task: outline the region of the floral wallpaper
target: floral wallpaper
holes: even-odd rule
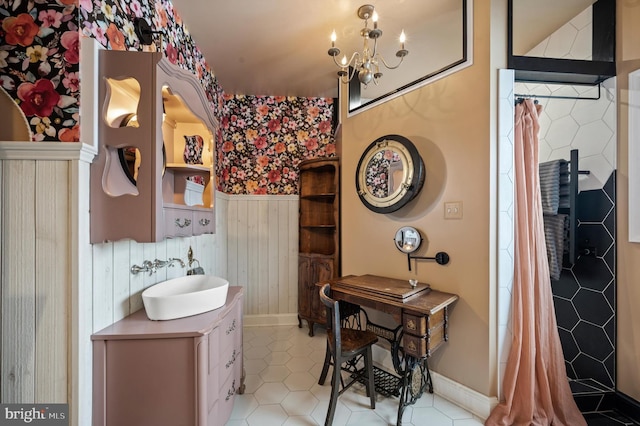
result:
[[[298,164],[305,159],[335,155],[335,145],[332,133],[333,99],[268,96],[259,97],[225,94],[172,4],[169,0],[0,0],[0,85],[23,111],[30,126],[33,141],[70,142],[79,141],[79,108],[81,85],[79,74],[79,48],[82,36],[94,38],[108,50],[143,50],[135,32],[132,18],[145,18],[152,28],[162,32],[160,48],[171,62],[194,73],[203,83],[211,106],[221,125],[216,131],[217,159],[216,163],[217,189],[230,194],[298,194]]]
[[[216,112],[220,111],[222,90],[213,75],[212,71],[184,25],[180,16],[174,8],[172,2],[168,0],[105,0],[101,1],[79,0],[80,27],[83,35],[94,38],[107,49],[114,50],[144,50],[135,32],[133,18],[145,18],[153,31],[160,31],[154,37],[161,40],[161,49],[168,60],[172,63],[193,73],[202,82],[212,107]]]
[[[31,128],[33,141],[61,141],[66,142],[79,140],[79,37],[77,19],[77,0],[60,0],[54,1],[32,0],[26,1],[16,0],[12,1],[2,0],[0,4],[1,29],[0,34],[0,85],[22,110]]]
[[[216,173],[219,181],[218,186],[221,191],[231,194],[298,194],[298,164],[305,159],[335,155],[335,145],[332,132],[333,100],[329,98],[308,98],[265,96],[225,96],[221,124],[221,137],[217,139],[217,150]]]
[[[0,85],[19,106],[30,124],[33,141],[55,141],[70,142],[79,140],[79,108],[80,92],[79,65],[79,50],[81,35],[94,38],[106,48],[114,50],[143,50],[135,33],[132,17],[145,18],[152,27],[162,32],[162,48],[167,58],[173,63],[194,73],[203,83],[212,108],[216,111],[220,110],[222,91],[202,55],[182,23],[171,2],[167,0],[94,1],[88,0],[0,0]]]

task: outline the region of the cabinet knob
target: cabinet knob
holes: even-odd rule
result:
[[[202,226],[208,226],[211,221],[212,220],[205,218],[203,218],[199,220],[199,224]]]
[[[183,228],[189,226],[191,223],[191,219],[184,218],[182,224],[179,218],[176,218],[175,221],[176,226]]]

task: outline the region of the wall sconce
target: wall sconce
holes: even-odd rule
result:
[[[408,270],[411,271],[411,259],[434,260],[440,265],[444,265],[448,263],[450,259],[449,255],[445,252],[438,252],[434,257],[414,256],[410,255],[413,253],[420,247],[422,241],[422,237],[419,231],[415,228],[406,226],[401,228],[397,231],[394,239],[396,247],[402,252],[407,254]]]
[[[155,34],[162,34],[162,31],[153,31],[147,21],[143,18],[134,18],[133,22],[134,24],[134,30],[136,35],[140,41],[141,45],[148,46],[155,45],[157,51],[159,51],[161,46],[161,41],[154,43],[153,36]]]

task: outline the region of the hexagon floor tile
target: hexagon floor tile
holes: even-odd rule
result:
[[[277,426],[311,426],[324,424],[330,393],[329,379],[323,387],[317,384],[324,357],[324,333],[319,331],[315,337],[308,337],[306,329],[299,329],[295,325],[274,327],[244,327],[245,342],[250,342],[250,357],[245,352],[245,366],[251,366],[252,373],[247,372],[245,394],[237,397],[227,426]],[[361,385],[355,385],[339,398],[333,425],[396,425],[398,398],[387,398],[378,394],[374,411],[366,406],[368,402]],[[483,420],[437,395],[425,394],[412,406],[406,407],[403,418],[403,426],[431,425],[462,426],[482,426]],[[615,412],[586,414],[588,426],[635,425],[618,418]],[[290,357],[273,353],[286,351]]]
[[[245,365],[247,372],[245,394],[236,399],[228,426],[265,425],[303,426],[324,424],[330,393],[330,377],[323,387],[317,384],[324,359],[326,334],[319,329],[315,337],[308,337],[306,328],[300,329],[296,326],[280,326],[276,327],[244,327],[244,340],[251,349],[245,352]],[[339,397],[333,425],[388,425],[396,423],[397,417],[398,398],[387,398],[381,395],[377,395],[375,411],[370,409],[362,386],[356,385]],[[445,424],[455,426],[482,426],[482,420],[468,412],[434,395],[426,394],[412,406],[406,408],[402,424],[408,426]]]

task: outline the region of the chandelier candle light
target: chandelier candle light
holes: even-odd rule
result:
[[[396,57],[400,58],[399,64],[391,67],[377,51],[377,41],[382,35],[382,30],[378,28],[378,16],[373,5],[367,5],[360,6],[357,12],[358,17],[364,20],[365,27],[359,32],[363,40],[363,48],[362,53],[355,51],[347,62],[346,54],[339,63],[337,57],[340,53],[339,49],[335,47],[336,37],[335,29],[331,35],[331,47],[328,51],[328,54],[333,57],[334,62],[341,69],[337,73],[343,83],[348,83],[356,74],[356,70],[360,82],[366,86],[373,81],[377,86],[379,78],[383,75],[380,71],[380,64],[384,65],[387,69],[394,69],[398,68],[408,54],[408,50],[405,50],[405,34],[403,29],[400,36],[400,48],[396,53]],[[373,29],[368,29],[369,19],[373,21]],[[373,49],[369,47],[370,40],[373,40]]]

